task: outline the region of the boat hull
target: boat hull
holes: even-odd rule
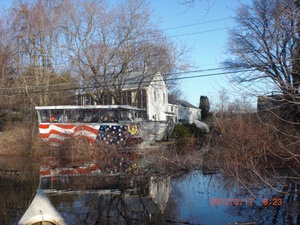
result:
[[[18,225],[31,225],[38,224],[44,222],[44,224],[66,225],[65,221],[64,220],[60,214],[58,213],[49,200],[43,190],[39,189],[35,197],[27,210],[19,222]]]
[[[150,145],[154,142],[159,138],[159,142],[161,139],[161,134],[165,133],[168,127],[167,123],[155,121],[151,121],[147,122],[130,122],[108,123],[64,124],[59,123],[55,123],[39,124],[39,132],[42,139],[47,143],[56,146],[60,144],[65,140],[69,138],[85,138],[93,145],[100,142],[113,145],[125,143],[128,138],[135,139],[141,139],[141,146],[146,147]]]

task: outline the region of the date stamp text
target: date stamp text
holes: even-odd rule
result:
[[[248,205],[252,205],[253,203],[253,199],[249,198],[251,199],[242,199],[234,198],[236,199],[231,199],[225,198],[227,199],[219,198],[221,199],[217,198],[216,199],[212,198],[211,201],[211,205],[228,205],[226,206],[233,205],[241,205],[243,204]]]

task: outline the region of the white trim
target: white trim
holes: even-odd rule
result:
[[[66,105],[62,105],[60,106],[36,106],[35,108],[36,110],[53,109],[113,109],[122,108],[130,110],[137,110],[144,111],[144,109],[141,109],[133,106],[125,105],[88,105],[82,106]]]

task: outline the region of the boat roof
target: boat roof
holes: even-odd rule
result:
[[[131,110],[142,111],[145,109],[141,109],[133,106],[125,105],[88,105],[84,106],[68,105],[62,105],[58,106],[36,106],[35,109],[37,110],[54,109],[90,109],[124,109]]]

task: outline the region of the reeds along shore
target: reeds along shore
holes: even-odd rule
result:
[[[208,151],[208,162],[213,163],[210,165],[216,165],[222,169],[227,174],[233,175],[245,183],[250,182],[254,183],[259,180],[265,181],[270,178],[273,181],[282,176],[288,176],[300,178],[298,171],[300,171],[300,139],[299,126],[286,123],[276,120],[263,121],[255,115],[238,115],[234,117],[226,119],[217,119],[215,129],[212,133],[211,143],[211,147]]]
[[[276,173],[280,170],[284,170],[296,177],[300,177],[297,173],[300,169],[300,134],[297,126],[292,126],[283,124],[278,124],[278,121],[265,123],[258,118],[252,115],[239,115],[225,119],[215,119],[215,125],[213,131],[207,135],[197,133],[197,135],[185,132],[177,132],[177,137],[172,137],[174,141],[162,146],[158,149],[146,153],[149,157],[148,164],[156,167],[161,171],[191,170],[199,168],[203,165],[207,167],[217,167],[225,173],[241,178],[241,175],[246,174],[245,178],[261,179],[265,174]],[[79,139],[70,139],[66,141],[58,148],[54,148],[47,145],[42,141],[38,134],[37,129],[31,128],[23,124],[9,124],[4,129],[0,137],[0,154],[9,156],[20,155],[38,157],[44,157],[55,156],[63,163],[70,163],[93,160],[104,160],[109,161],[109,158],[120,159],[125,157],[129,160],[140,157],[140,149],[132,150],[130,154],[122,154],[117,146],[109,146],[105,145],[91,146],[85,140]],[[276,129],[280,126],[280,130]]]
[[[37,157],[41,157],[47,155],[47,148],[44,143],[39,136],[37,132],[37,128],[35,128],[25,123],[19,122],[10,123],[6,124],[2,132],[0,132],[0,155],[11,156],[29,156],[29,155]]]
[[[0,155],[9,156],[27,156],[37,158],[47,158],[52,157],[57,159],[62,164],[68,164],[92,161],[97,161],[97,160],[109,163],[112,158],[114,162],[120,161],[125,162],[131,162],[142,157],[142,156],[147,155],[147,163],[152,167],[162,172],[182,170],[190,170],[198,168],[202,165],[203,155],[203,151],[199,151],[202,145],[198,138],[191,137],[191,133],[186,137],[176,137],[175,140],[159,147],[154,150],[149,150],[141,152],[139,148],[133,143],[129,153],[123,150],[121,146],[99,144],[95,146],[91,146],[87,140],[70,138],[65,140],[59,147],[52,147],[43,142],[38,133],[38,130],[22,123],[18,122],[18,123],[6,125],[3,132],[1,132]]]

